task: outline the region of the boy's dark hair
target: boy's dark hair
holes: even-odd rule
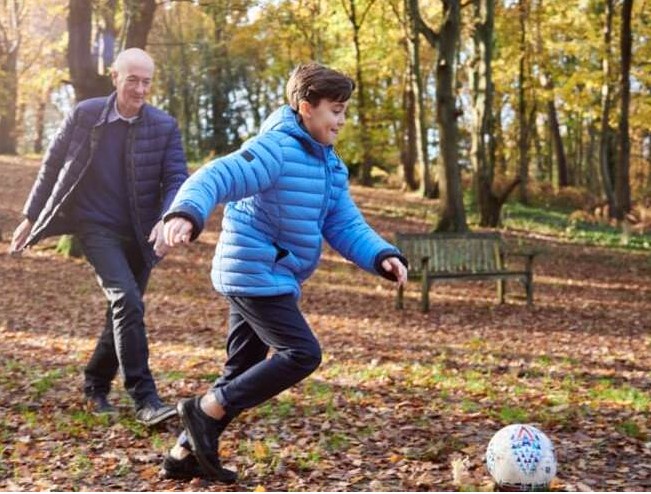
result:
[[[316,63],[313,62],[297,66],[291,74],[286,86],[286,94],[290,105],[296,112],[301,101],[306,100],[313,106],[317,106],[322,99],[326,99],[338,102],[344,102],[349,100],[355,87],[355,82],[349,77],[342,73]]]

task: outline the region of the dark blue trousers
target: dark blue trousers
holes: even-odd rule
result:
[[[291,294],[271,297],[226,297],[230,305],[229,328],[227,343],[228,356],[222,376],[214,383],[214,392],[217,400],[224,408],[228,415],[234,416],[269,399],[302,380],[313,372],[321,363],[321,348],[317,340],[299,309],[295,298]],[[272,355],[267,358],[270,349],[274,349]]]
[[[96,225],[83,225],[77,234],[86,257],[94,269],[98,282],[108,301],[105,326],[99,338],[92,356],[85,369],[85,379],[84,390],[87,396],[95,394],[109,394],[111,383],[119,369],[124,381],[124,386],[138,408],[157,396],[156,386],[148,365],[148,344],[144,321],[144,306],[143,297],[151,270],[145,263],[139,246],[133,237],[118,234],[107,228]]]

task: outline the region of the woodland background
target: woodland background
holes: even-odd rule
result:
[[[0,353],[0,488],[8,490],[375,490],[492,490],[482,457],[489,439],[503,424],[533,422],[552,437],[560,464],[553,490],[651,490],[651,179],[650,8],[648,0],[467,0],[257,0],[48,0],[0,0]],[[148,431],[135,422],[125,390],[117,383],[110,399],[120,404],[121,415],[113,422],[90,414],[81,395],[82,372],[100,328],[105,302],[85,261],[58,255],[51,240],[18,258],[7,255],[9,241],[48,141],[75,101],[111,92],[107,69],[120,48],[145,47],[158,63],[151,102],[177,117],[192,168],[232,150],[256,132],[262,120],[284,101],[284,83],[295,64],[313,59],[349,73],[358,84],[336,149],[350,167],[353,194],[370,224],[389,240],[396,231],[424,232],[498,229],[510,248],[536,248],[534,307],[526,306],[519,286],[509,286],[508,304],[495,305],[494,284],[485,281],[434,286],[431,291],[432,310],[424,315],[418,311],[419,286],[409,284],[404,312],[393,310],[394,287],[349,265],[326,248],[319,271],[304,288],[302,309],[324,347],[324,365],[302,384],[243,416],[224,437],[221,453],[226,463],[238,469],[241,480],[232,488],[209,483],[162,481],[157,475],[163,455],[173,443],[179,424]],[[219,208],[201,238],[186,251],[174,251],[154,271],[146,298],[152,367],[163,395],[169,402],[204,391],[223,363],[227,305],[211,289],[208,274],[221,219]]]
[[[284,83],[294,65],[313,59],[354,75],[358,85],[338,150],[362,185],[382,181],[440,199],[438,229],[465,230],[464,191],[484,227],[499,224],[501,206],[514,190],[520,204],[535,202],[539,190],[548,198],[561,196],[562,205],[581,207],[589,214],[613,218],[637,223],[646,219],[651,191],[650,77],[648,69],[650,25],[647,0],[520,0],[516,1],[318,0],[270,1],[78,0],[2,0],[0,8],[0,153],[41,152],[66,111],[76,101],[111,91],[107,70],[118,50],[135,45],[149,50],[159,64],[152,101],[178,118],[189,158],[198,162],[228,152],[255,133],[263,119],[283,101]]]

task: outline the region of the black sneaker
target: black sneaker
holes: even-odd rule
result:
[[[158,400],[148,402],[138,408],[136,412],[136,421],[150,427],[160,423],[176,415],[177,413],[174,407],[164,404]]]
[[[220,478],[212,478],[202,470],[194,454],[190,454],[180,460],[174,458],[170,455],[167,455],[164,460],[161,474],[163,478],[177,480],[191,480],[196,477],[210,480],[216,480],[229,484],[237,481],[237,473],[221,467]]]
[[[102,394],[95,394],[87,397],[87,405],[93,415],[117,415],[118,413],[116,408],[112,405],[109,402],[106,395]]]
[[[218,421],[210,417],[201,410],[200,403],[200,396],[180,401],[177,405],[177,410],[183,424],[193,451],[202,470],[208,478],[225,482],[232,482],[232,472],[223,468],[219,458],[219,443],[220,425]]]

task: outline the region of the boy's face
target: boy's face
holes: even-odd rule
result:
[[[299,113],[307,130],[313,138],[322,144],[327,145],[333,144],[337,137],[338,133],[345,123],[345,113],[349,102],[340,102],[323,99],[315,106],[306,101],[301,101],[299,108]]]

